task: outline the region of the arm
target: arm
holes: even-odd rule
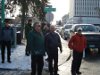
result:
[[[15,36],[14,32],[14,28],[11,27],[11,35],[12,39],[11,40],[12,44],[14,44]]]
[[[29,28],[26,24],[25,27],[25,38],[28,39]]]
[[[62,45],[61,40],[59,34],[58,36],[58,40],[59,44],[60,52],[62,52]]]
[[[45,38],[45,50],[48,54],[48,35],[46,35]]]
[[[33,37],[32,32],[29,32],[27,40],[27,45],[29,49],[27,50],[31,51],[33,48],[33,42],[34,38]]]
[[[71,49],[73,49],[73,36],[72,36],[68,43],[68,47]]]

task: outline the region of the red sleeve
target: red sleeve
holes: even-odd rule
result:
[[[71,49],[73,49],[73,41],[74,37],[72,36],[73,37],[69,40],[68,45],[68,47]]]

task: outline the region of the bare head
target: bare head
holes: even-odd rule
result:
[[[50,26],[50,31],[53,32],[55,31],[55,26],[53,25]]]
[[[30,20],[29,18],[28,23],[31,24],[32,22],[31,18]]]
[[[33,26],[33,28],[36,30],[34,31],[41,32],[41,26],[40,22],[35,22]]]
[[[9,27],[10,21],[8,20],[5,21],[5,26],[8,27]]]

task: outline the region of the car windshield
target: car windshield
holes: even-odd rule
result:
[[[66,24],[65,29],[71,29],[72,27],[72,25],[67,25]]]
[[[81,28],[83,32],[95,32],[96,30],[95,26],[89,25],[78,25],[75,27],[75,31],[77,31],[78,28]]]

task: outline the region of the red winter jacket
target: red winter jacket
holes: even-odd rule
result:
[[[73,37],[72,35],[72,37],[69,41],[68,46],[69,48],[77,51],[78,52],[83,52],[83,51],[86,47],[86,40],[85,36],[84,36],[81,34],[76,33]]]

